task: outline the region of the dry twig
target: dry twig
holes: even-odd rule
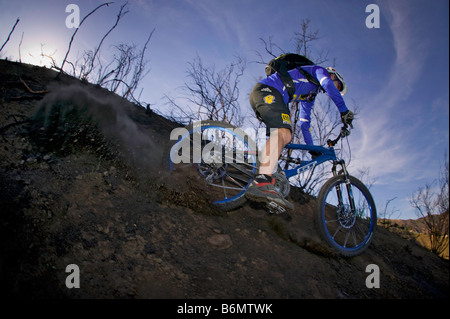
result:
[[[0,53],[2,50],[9,40],[11,35],[14,31],[15,28],[20,20],[18,17],[13,27],[8,36],[6,40],[3,44],[0,49]]]
[[[49,92],[45,90],[36,91],[32,90],[23,79],[19,76],[20,81],[21,81],[30,93],[35,94],[45,94]]]

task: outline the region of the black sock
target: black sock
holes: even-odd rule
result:
[[[272,180],[272,176],[265,174],[260,174],[255,177],[255,181],[258,183],[265,183],[269,182],[269,184]]]

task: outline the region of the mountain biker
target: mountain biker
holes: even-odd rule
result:
[[[316,97],[320,89],[327,93],[338,109],[341,115],[342,122],[351,126],[354,114],[347,107],[342,97],[347,92],[348,88],[342,76],[332,67],[325,68],[315,65],[301,67],[317,80],[320,86],[311,82],[296,68],[288,72],[292,79],[295,87],[295,91],[291,99],[284,84],[277,72],[258,82],[253,89],[249,97],[250,103],[258,119],[266,124],[269,138],[266,143],[261,155],[259,172],[245,194],[248,199],[255,201],[268,203],[274,202],[285,209],[293,209],[293,205],[276,192],[274,187],[275,181],[272,175],[276,170],[281,151],[292,140],[292,126],[288,103],[298,101],[300,107],[299,122],[306,145],[313,145],[310,129],[311,111]],[[318,155],[310,152],[313,157]]]

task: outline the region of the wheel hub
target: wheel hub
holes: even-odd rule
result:
[[[340,206],[337,211],[338,219],[341,226],[347,229],[352,228],[355,223],[356,219],[356,214],[353,213],[351,209],[350,205],[346,204],[341,206]]]

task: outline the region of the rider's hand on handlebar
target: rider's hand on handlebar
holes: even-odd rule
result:
[[[345,127],[347,126],[344,126],[341,128],[340,135],[342,138],[346,137],[350,135],[350,131]]]
[[[341,113],[341,117],[342,121],[345,125],[349,125],[353,130],[353,127],[352,122],[354,117],[354,113],[352,111],[348,110],[346,111]]]

